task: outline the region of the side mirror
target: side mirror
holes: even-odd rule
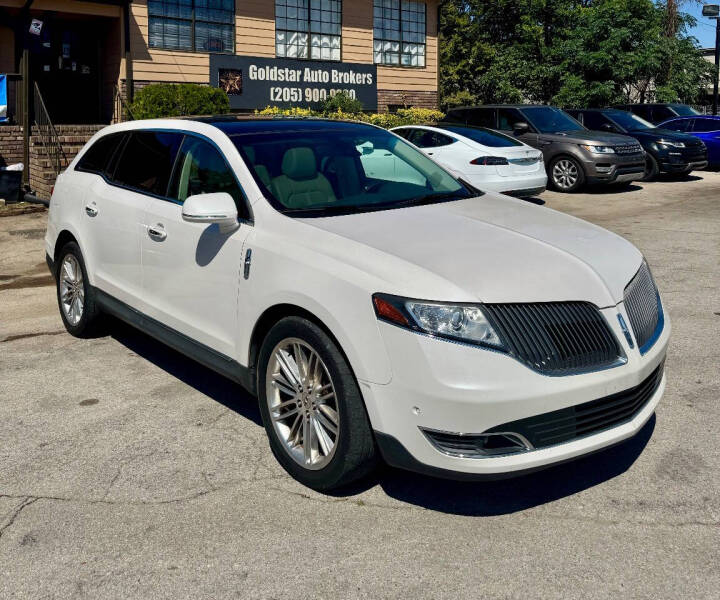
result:
[[[199,194],[188,197],[182,206],[182,219],[188,222],[212,224],[217,222],[221,233],[228,234],[238,228],[238,215],[237,208],[233,199],[227,192]]]
[[[528,123],[523,121],[524,122],[518,122],[513,125],[513,133],[516,134],[523,134],[529,132],[529,127]]]

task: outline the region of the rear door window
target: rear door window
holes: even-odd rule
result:
[[[467,110],[465,122],[469,125],[490,128],[492,129],[496,127],[495,122],[495,109],[491,108],[476,108],[478,109]]]
[[[144,192],[159,196],[166,196],[168,186],[176,156],[183,138],[181,133],[169,131],[132,131],[116,167],[113,179],[116,183]]]
[[[409,139],[412,134],[415,130],[408,128],[402,128],[400,129],[396,129],[392,132],[406,139]]]
[[[411,135],[408,139],[414,144],[420,148],[433,148],[447,146],[455,142],[455,140],[451,137],[437,132],[426,130],[418,129],[413,131]]]
[[[656,122],[661,122],[672,118],[677,116],[670,108],[663,106],[657,106],[652,109],[653,119]]]
[[[582,121],[585,126],[586,127],[591,130],[601,130],[603,125],[612,124],[607,117],[600,113],[592,111],[582,113],[583,117]]]
[[[663,128],[675,131],[684,132],[692,129],[690,126],[693,119],[676,119],[664,125],[663,124]]]
[[[720,120],[710,119],[703,119],[699,118],[694,120],[694,123],[692,127],[692,132],[712,132],[720,130]]]
[[[636,105],[629,107],[630,111],[644,119],[651,121],[652,119],[652,113],[650,105]]]
[[[123,133],[114,133],[99,138],[85,153],[81,158],[75,168],[80,171],[100,174],[104,172],[115,152],[121,143],[125,134]]]

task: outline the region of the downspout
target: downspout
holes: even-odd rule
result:
[[[30,169],[29,160],[30,154],[29,150],[31,129],[30,108],[30,73],[29,62],[30,58],[29,43],[29,10],[34,0],[26,0],[21,10],[20,17],[18,20],[18,30],[16,33],[22,41],[22,65],[21,63],[22,88],[21,92],[23,109],[22,114],[23,138],[23,185],[29,187],[30,181]]]
[[[133,69],[131,50],[130,29],[130,8],[131,0],[127,0],[124,4],[123,9],[124,33],[124,45],[126,72],[126,99],[128,104],[132,102],[134,94]]]

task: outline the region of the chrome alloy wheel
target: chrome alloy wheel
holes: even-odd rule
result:
[[[275,430],[286,451],[294,460],[305,468],[315,470],[325,467],[331,460],[336,450],[340,432],[338,406],[334,385],[327,368],[317,352],[305,342],[296,338],[287,338],[275,346],[268,363],[266,375],[266,397],[270,416]]]
[[[83,315],[85,299],[85,294],[83,277],[81,268],[78,259],[72,254],[67,254],[62,262],[58,276],[59,282],[61,305],[64,314],[68,322],[73,326],[77,326]]]
[[[571,189],[578,181],[579,174],[577,166],[571,161],[567,159],[561,159],[554,164],[552,173],[553,181],[557,186],[564,190]]]

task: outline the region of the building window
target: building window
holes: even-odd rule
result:
[[[191,51],[234,53],[235,0],[148,0],[149,36],[149,47],[156,48]]]
[[[400,0],[374,0],[374,62],[378,64],[411,67],[425,67],[426,33],[426,6],[424,2]]]
[[[341,32],[342,0],[276,0],[276,55],[279,57],[305,59],[341,61]]]

